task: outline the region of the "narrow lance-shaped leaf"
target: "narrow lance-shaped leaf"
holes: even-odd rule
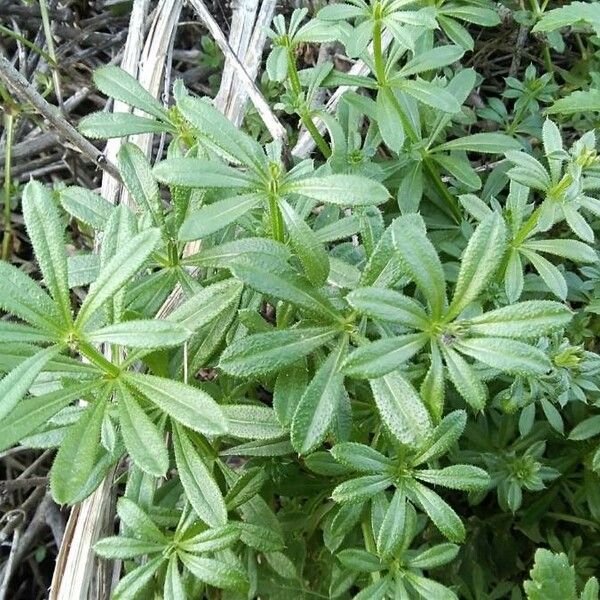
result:
[[[126,137],[130,135],[148,133],[160,133],[167,132],[172,130],[171,126],[156,120],[124,112],[109,113],[103,112],[96,112],[83,117],[78,124],[78,130],[87,137],[94,139],[106,139]]]
[[[440,316],[447,302],[445,292],[445,279],[443,269],[436,251],[432,244],[427,237],[425,231],[425,225],[420,215],[408,215],[397,218],[392,225],[392,241],[403,270],[409,275],[429,302],[434,317]]]
[[[2,284],[0,288],[0,308],[5,311],[18,317],[29,323],[54,334],[62,330],[61,314],[58,310],[56,305],[45,291],[27,275],[14,266],[4,261],[0,261],[0,280]]]
[[[459,393],[473,409],[475,411],[480,411],[484,409],[487,399],[487,389],[485,385],[478,376],[473,367],[466,362],[462,356],[449,347],[442,347],[442,350],[450,379]]]
[[[448,317],[452,318],[459,314],[469,304],[475,300],[488,284],[496,271],[504,255],[506,240],[506,227],[502,218],[498,213],[493,213],[483,220],[472,235],[462,257],[460,270],[452,301],[448,311]]]
[[[60,349],[57,345],[49,348],[41,350],[37,353],[23,362],[17,367],[6,375],[0,382],[0,421],[8,414],[9,414],[26,393],[46,364],[50,359],[57,355]]]
[[[191,442],[183,428],[176,424],[173,429],[173,440],[177,469],[187,497],[198,516],[209,525],[215,527],[227,524],[227,510],[220,490],[208,469]]]
[[[67,258],[63,233],[63,228],[57,208],[50,195],[48,190],[38,182],[31,181],[24,187],[22,205],[25,222],[38,264],[43,275],[45,283],[61,314],[65,327],[72,321],[68,281]]]
[[[74,400],[86,397],[91,392],[100,385],[99,380],[84,384],[76,384],[45,394],[22,400],[5,418],[0,421],[0,452],[10,447],[37,429]]]
[[[313,285],[320,286],[324,284],[329,273],[329,257],[323,246],[317,238],[317,235],[310,227],[285,200],[279,199],[279,206],[290,237],[290,241],[294,250],[301,262],[307,276]]]
[[[166,318],[169,322],[177,323],[189,331],[197,331],[211,321],[238,301],[244,286],[234,278],[230,278],[203,288],[180,305]]]
[[[168,452],[160,431],[145,412],[131,395],[125,386],[120,385],[118,407],[119,421],[125,446],[134,463],[144,472],[157,477],[164,476],[168,468],[169,462]]]
[[[110,343],[135,348],[160,348],[179,345],[189,338],[192,332],[184,327],[175,323],[163,320],[141,319],[108,325],[87,335],[87,339],[94,343]]]
[[[354,350],[345,361],[343,367],[344,373],[351,377],[370,379],[383,376],[398,368],[421,350],[429,340],[428,335],[421,333],[379,339]]]
[[[457,350],[474,358],[491,367],[511,373],[522,374],[545,374],[551,370],[552,365],[547,355],[540,349],[522,342],[505,338],[497,338],[487,337],[485,338],[473,338],[462,340],[454,345]]]
[[[336,412],[343,389],[343,376],[340,370],[342,360],[347,350],[348,340],[344,336],[336,347],[321,366],[306,389],[295,411],[291,428],[291,441],[298,452],[304,455],[315,449],[323,440]]]
[[[192,429],[208,435],[220,435],[226,433],[227,429],[226,421],[222,411],[217,403],[204,391],[184,383],[147,374],[127,373],[126,378],[127,383],[133,387],[175,420]]]
[[[81,326],[87,321],[89,317],[120,289],[140,267],[149,256],[156,246],[159,240],[160,234],[158,229],[149,229],[136,235],[117,252],[102,268],[97,279],[90,288],[89,292],[82,305],[76,320],[76,325]]]
[[[200,239],[218,231],[238,220],[244,215],[261,204],[262,198],[259,194],[250,193],[221,200],[202,207],[184,220],[179,232],[179,240],[186,241]]]
[[[236,566],[210,558],[198,557],[188,553],[180,552],[179,556],[186,567],[196,578],[214,587],[226,589],[244,589],[247,585],[247,581],[245,572]]]
[[[57,503],[64,504],[72,502],[86,482],[94,467],[99,450],[101,427],[109,394],[105,392],[92,405],[88,407],[77,423],[70,429],[57,454],[51,470],[50,481],[52,494]]]
[[[362,176],[345,174],[334,174],[295,181],[287,186],[286,191],[299,194],[318,201],[345,206],[364,206],[381,204],[389,200],[389,193],[382,184]]]
[[[266,268],[243,263],[234,265],[232,270],[236,277],[257,291],[273,296],[278,299],[287,301],[311,312],[325,317],[330,321],[339,321],[343,318],[326,296],[318,289],[312,286],[308,280],[291,271],[276,273],[269,272]]]
[[[180,157],[178,158],[169,158],[157,164],[153,170],[154,176],[163,183],[201,189],[208,188],[227,188],[242,190],[254,187],[254,179],[245,172],[214,160],[207,160],[190,157]]]
[[[135,203],[152,216],[152,220],[155,225],[160,225],[163,220],[163,209],[158,186],[152,172],[148,159],[139,147],[130,143],[126,143],[121,146],[117,155],[117,162],[124,184]]]
[[[315,327],[313,328],[291,329],[251,335],[234,342],[222,353],[219,365],[226,373],[240,377],[244,377],[277,371],[296,362],[326,343],[336,334],[336,330],[328,327]]]
[[[406,483],[408,494],[420,505],[443,535],[451,541],[456,542],[462,542],[465,537],[465,529],[460,519],[454,510],[437,494],[413,479],[409,479]]]
[[[506,337],[519,339],[538,338],[558,331],[565,327],[572,318],[572,312],[564,305],[558,302],[538,300],[532,300],[518,303],[487,312],[468,321],[470,334],[498,337]]]
[[[114,209],[113,205],[99,195],[95,194],[88,189],[76,186],[70,186],[60,191],[60,201],[64,209],[74,217],[96,229],[103,230]]]
[[[410,383],[405,380],[398,372],[370,381],[374,399],[383,422],[390,433],[402,444],[413,447],[420,445],[432,431],[432,423],[428,412],[420,398]]]
[[[108,96],[142,110],[147,113],[161,119],[167,119],[167,112],[157,99],[152,96],[134,77],[120,67],[108,65],[95,70],[93,74],[93,80],[99,90]]]

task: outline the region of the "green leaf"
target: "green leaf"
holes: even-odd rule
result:
[[[379,319],[414,329],[424,329],[428,327],[429,321],[427,314],[421,305],[411,298],[393,290],[374,287],[365,287],[354,290],[347,295],[346,299],[350,305],[361,313],[375,319]]]
[[[279,206],[290,237],[290,241],[294,250],[301,262],[307,277],[313,285],[320,286],[324,284],[329,273],[329,258],[325,249],[318,239],[316,234],[309,226],[285,200],[279,199]]]
[[[422,382],[420,389],[420,395],[433,418],[435,422],[439,421],[443,413],[445,387],[444,374],[444,369],[440,351],[436,343],[430,345],[431,354],[430,359],[430,366]]]
[[[428,442],[412,460],[415,465],[428,462],[445,454],[460,437],[465,427],[467,419],[467,413],[463,410],[457,410],[448,414],[435,429],[431,437]]]
[[[163,320],[153,319],[142,319],[138,320],[127,321],[106,326],[90,333],[86,336],[88,340],[94,343],[105,343],[116,344],[133,348],[160,348],[179,345],[189,338],[192,332],[184,327],[175,323]]]
[[[111,65],[108,65],[95,70],[93,74],[93,80],[98,89],[106,95],[154,116],[159,119],[168,119],[168,114],[159,101],[155,98],[131,75],[119,67]]]
[[[0,320],[0,343],[13,342],[22,342],[34,344],[45,343],[53,341],[54,336],[34,327],[12,321]]]
[[[55,334],[62,331],[61,315],[53,301],[43,289],[16,267],[4,261],[0,261],[0,279],[3,283],[0,287],[0,308],[5,311],[14,315],[43,330],[51,332]]]
[[[307,369],[304,360],[282,370],[278,373],[273,392],[273,406],[277,414],[280,423],[287,428],[291,424],[294,413],[307,385]]]
[[[246,377],[276,371],[293,364],[329,341],[337,334],[336,330],[328,327],[307,328],[291,329],[251,335],[236,341],[226,348],[220,358],[219,367],[227,373],[240,377]]]
[[[502,338],[485,337],[465,339],[455,343],[455,348],[459,351],[470,356],[491,367],[507,372],[517,374],[545,374],[551,370],[552,365],[547,355],[541,350],[523,342]]]
[[[161,234],[158,229],[152,228],[144,231],[134,236],[118,250],[116,254],[103,266],[96,280],[92,285],[79,311],[76,321],[76,326],[81,327],[89,318],[96,311],[122,287],[135,274],[157,245]]]
[[[577,113],[600,112],[600,90],[594,89],[583,91],[581,90],[575,91],[563,98],[556,100],[550,107],[546,109],[546,114],[550,114],[571,115]]]
[[[342,503],[349,502],[361,502],[373,496],[389,487],[394,482],[391,476],[380,474],[382,475],[370,475],[349,480],[338,485],[332,492],[332,499],[336,502]]]
[[[556,554],[546,549],[541,548],[536,551],[534,565],[530,572],[531,579],[524,582],[524,588],[529,600],[562,600],[576,598],[576,591],[575,570],[569,563],[568,557],[564,553]]]
[[[134,600],[149,582],[153,577],[155,573],[166,559],[162,556],[158,556],[145,564],[136,568],[123,577],[113,591],[112,600]]]
[[[571,440],[580,441],[589,439],[599,434],[600,434],[600,415],[595,415],[585,419],[577,424],[571,431],[568,437]]]
[[[267,58],[266,65],[266,71],[270,80],[280,82],[285,81],[288,71],[288,51],[286,47],[282,46],[273,46]]]
[[[386,473],[392,466],[392,461],[387,457],[376,450],[366,445],[353,442],[338,443],[332,448],[331,453],[336,461],[356,471],[364,473]]]
[[[421,216],[417,215],[406,215],[396,219],[392,226],[392,241],[403,269],[416,284],[429,302],[434,318],[441,316],[443,309],[446,305],[445,280],[443,269],[436,251],[426,235],[425,225]]]
[[[117,163],[124,184],[135,203],[147,213],[152,216],[153,225],[160,225],[163,220],[163,209],[158,186],[155,179],[148,159],[139,147],[130,143],[124,143],[117,153]]]
[[[185,432],[179,425],[175,424],[173,428],[173,443],[176,464],[181,482],[185,491],[186,496],[199,518],[212,527],[221,526],[227,524],[227,509],[221,492],[212,475]]]
[[[124,386],[120,385],[118,406],[119,422],[125,446],[134,463],[144,472],[157,477],[164,477],[169,465],[169,455],[162,434],[151,419],[135,400]]]
[[[449,318],[457,317],[472,301],[476,300],[492,279],[504,255],[506,243],[506,227],[502,218],[498,213],[493,213],[483,220],[472,235],[461,259],[461,266],[453,298],[447,313]]]
[[[211,105],[209,101],[185,96],[177,101],[177,106],[186,120],[200,132],[200,140],[228,161],[240,163],[260,170],[267,165],[264,153],[258,143],[235,127],[228,119]]]
[[[153,170],[154,176],[163,183],[193,188],[209,188],[246,189],[254,187],[254,180],[245,172],[213,160],[207,160],[190,157],[180,157],[167,159],[157,164]]]
[[[416,556],[410,560],[410,567],[418,569],[429,569],[444,565],[452,561],[457,555],[460,549],[457,545],[449,543],[442,543],[421,552]]]
[[[403,543],[406,533],[406,515],[407,503],[403,485],[400,485],[395,491],[391,501],[387,509],[382,523],[378,533],[376,542],[378,554],[385,559],[393,558],[396,553]]]
[[[262,196],[256,193],[244,194],[246,195],[235,196],[209,204],[200,208],[185,219],[179,231],[179,240],[186,241],[200,239],[220,230],[241,218],[241,217],[261,204]]]
[[[531,263],[546,285],[556,296],[562,300],[566,299],[568,291],[566,280],[559,269],[549,261],[540,255],[525,248],[520,248],[522,253]]]
[[[163,551],[164,545],[155,542],[120,536],[103,538],[94,544],[94,551],[100,556],[107,559],[114,560],[121,559],[121,560],[134,558],[138,556],[154,554]]]
[[[162,410],[174,419],[193,430],[209,435],[220,435],[227,433],[227,423],[220,407],[207,393],[195,387],[177,381],[151,375],[130,372],[126,374],[126,382],[131,385]]]
[[[263,267],[246,264],[235,264],[231,268],[235,276],[257,291],[291,303],[303,308],[312,313],[323,316],[331,321],[339,321],[343,318],[326,296],[319,290],[311,285],[309,281],[291,271],[276,273],[272,273]]]
[[[172,555],[167,566],[163,591],[164,600],[186,600],[186,594],[182,578],[179,572],[177,555]]]
[[[284,435],[284,431],[280,425],[274,410],[265,406],[261,406],[240,404],[224,405],[222,409],[228,424],[228,435],[238,438],[245,439],[266,440],[279,438]]]
[[[391,373],[383,377],[370,381],[372,391],[382,422],[393,437],[399,442],[410,447],[418,447],[432,431],[432,424],[428,412],[419,396],[410,383],[405,380],[399,373]]]
[[[490,477],[483,469],[470,465],[455,464],[441,469],[432,469],[415,471],[414,476],[418,479],[434,485],[438,485],[452,489],[467,491],[484,491],[490,486]]]
[[[424,577],[413,572],[410,571],[406,573],[406,578],[413,589],[423,598],[434,598],[437,600],[458,600],[458,598],[452,590],[434,580]]]
[[[230,546],[240,538],[240,530],[236,523],[231,523],[226,525],[209,529],[193,536],[182,540],[179,545],[185,552],[198,553],[213,552],[224,549]]]
[[[446,151],[462,151],[493,154],[502,154],[509,150],[518,150],[522,147],[519,142],[507,135],[498,133],[479,133],[466,136],[443,143],[432,149],[431,152]]]
[[[495,10],[481,6],[470,4],[463,5],[449,4],[442,7],[443,14],[451,16],[458,19],[464,20],[470,23],[474,23],[486,27],[497,25],[501,22],[498,14]]]
[[[53,498],[59,504],[67,504],[72,503],[88,479],[95,465],[99,451],[101,427],[107,404],[107,395],[103,394],[100,398],[94,401],[93,405],[87,408],[76,424],[72,426],[60,447],[52,466],[50,477],[50,485]]]
[[[405,137],[403,125],[397,107],[397,102],[393,95],[394,92],[388,87],[383,87],[378,90],[376,103],[377,111],[377,124],[383,140],[388,147],[396,153],[400,153],[404,143]]]
[[[124,526],[138,537],[157,543],[165,545],[168,543],[168,538],[162,533],[154,522],[142,508],[132,500],[126,497],[121,497],[117,502],[117,513]]]
[[[311,178],[306,178],[289,184],[286,188],[286,192],[299,194],[318,201],[343,206],[363,206],[383,204],[390,198],[388,191],[382,184],[362,176],[346,174],[335,174]]]
[[[167,317],[168,321],[175,323],[187,330],[197,331],[239,301],[243,287],[241,283],[233,278],[230,278],[203,288],[180,305]]]
[[[24,361],[0,380],[0,421],[10,413],[18,403],[25,395],[35,380],[48,362],[50,360],[59,353],[61,347],[53,346],[49,348],[41,350],[29,358]]]
[[[72,216],[98,230],[103,230],[115,207],[102,197],[84,188],[77,186],[70,186],[60,191],[59,197],[62,207]]]
[[[417,53],[397,72],[397,77],[406,77],[428,71],[434,71],[457,61],[463,56],[465,52],[463,48],[453,45],[448,45],[444,46],[438,46],[426,51]]]
[[[471,407],[475,411],[483,411],[487,400],[487,388],[478,376],[474,369],[456,352],[452,348],[446,347],[441,347],[450,378],[459,393]]]
[[[137,134],[170,132],[171,128],[170,126],[152,119],[124,112],[109,113],[105,112],[95,112],[84,117],[79,121],[78,128],[79,132],[85,136],[94,139],[104,139],[119,138]]]
[[[460,111],[460,105],[454,96],[444,88],[422,79],[414,80],[401,80],[401,89],[408,94],[424,104],[447,113],[453,114]]]
[[[353,351],[343,363],[343,373],[354,378],[370,379],[384,376],[402,365],[421,350],[429,340],[428,334],[418,333],[380,339],[360,347]]]
[[[27,229],[44,281],[62,316],[63,325],[67,325],[72,322],[72,318],[68,282],[67,258],[62,224],[59,212],[47,189],[36,181],[31,181],[24,187],[22,200],[23,214]]]
[[[577,240],[565,239],[553,239],[549,240],[529,240],[521,246],[535,252],[543,252],[566,258],[575,262],[586,263],[594,263],[598,261],[598,257],[593,248],[586,244]]]
[[[84,384],[74,384],[55,391],[23,400],[0,422],[0,452],[10,447],[45,423],[74,400],[84,397],[99,385],[98,381]]]
[[[318,370],[302,396],[295,411],[291,426],[291,442],[299,454],[306,455],[316,448],[324,439],[337,411],[341,396],[344,392],[343,385],[343,375],[340,370],[342,361],[347,349],[348,342],[346,337],[343,337]]]
[[[408,479],[406,483],[408,492],[418,502],[434,524],[444,536],[453,542],[459,543],[465,540],[465,529],[460,519],[454,510],[437,494],[413,479]]]
[[[230,564],[209,558],[199,557],[183,552],[179,552],[178,555],[187,569],[191,572],[194,577],[211,586],[224,589],[244,589],[248,584],[245,572],[241,569]]]
[[[469,334],[497,337],[508,337],[518,339],[536,339],[561,330],[570,322],[573,316],[572,312],[563,304],[551,301],[532,300],[518,303],[487,312],[468,321]]]
[[[337,557],[344,566],[352,571],[365,572],[373,572],[383,570],[385,567],[375,555],[361,548],[348,548],[338,553]]]

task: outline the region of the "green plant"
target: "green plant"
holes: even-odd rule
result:
[[[0,307],[13,317],[0,323],[0,450],[18,443],[37,448],[58,448],[51,472],[51,491],[57,502],[73,504],[88,496],[122,459],[128,458],[124,495],[117,503],[121,534],[97,542],[98,555],[126,562],[114,598],[274,598],[523,598],[577,598],[598,598],[593,552],[600,514],[600,456],[598,326],[598,255],[593,245],[598,228],[600,167],[593,131],[574,138],[566,151],[559,125],[534,113],[555,99],[557,87],[533,69],[507,81],[513,116],[498,97],[479,113],[488,120],[486,129],[464,105],[479,76],[458,62],[475,43],[462,21],[487,28],[500,22],[491,3],[475,2],[356,1],[326,6],[306,23],[306,10],[275,19],[266,73],[286,88],[277,108],[297,117],[314,139],[320,157],[296,161],[277,141],[263,145],[176,82],[173,107],[166,109],[121,69],[107,65],[93,74],[100,91],[145,113],[95,113],[81,120],[80,131],[98,139],[159,131],[170,136],[168,152],[153,166],[137,146],[124,142],[116,163],[135,207],[114,206],[88,189],[27,183],[23,193],[24,219],[44,285],[7,263],[0,263]],[[363,57],[371,73],[352,76],[327,66],[298,70],[298,45],[333,40],[342,42],[349,57]],[[64,233],[71,218],[102,237],[102,251],[67,255]],[[333,115],[314,103],[318,88],[356,85],[368,93],[345,92]],[[166,318],[156,315],[175,289],[183,300]],[[573,562],[537,546],[566,547]],[[198,239],[202,246],[189,256],[185,244]],[[82,302],[75,302],[73,288],[88,289]],[[530,581],[521,584],[536,554]],[[551,10],[537,22],[547,28]]]

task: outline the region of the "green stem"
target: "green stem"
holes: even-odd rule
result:
[[[318,148],[326,159],[331,156],[331,151],[327,143],[321,134],[313,121],[308,107],[304,107],[298,113],[303,125],[310,134]],[[296,60],[293,47],[289,44],[287,49],[288,57],[288,75],[291,87],[297,101],[299,101],[302,92],[302,88],[296,65]]]
[[[47,45],[48,45],[48,52],[51,57],[53,62],[52,75],[56,97],[61,110],[63,106],[60,79],[57,66],[57,63],[55,50],[46,0],[39,0],[39,4],[43,27]]]
[[[269,208],[273,240],[280,242],[284,242],[284,228],[281,213],[279,208],[277,195],[273,192],[269,194]]]
[[[108,360],[104,355],[91,345],[85,342],[79,342],[78,347],[79,351],[93,364],[106,373],[114,377],[118,377],[121,371],[119,367]]]
[[[14,129],[15,121],[14,116],[9,110],[5,111],[4,120],[4,124],[6,132],[6,143],[4,173],[5,176],[4,181],[4,232],[2,246],[2,260],[9,260],[11,255],[11,241],[12,235],[11,212],[11,177],[12,155],[12,149],[14,137]]]
[[[373,26],[373,55],[374,59],[375,75],[379,85],[385,85],[386,81],[382,47],[382,23],[380,17],[381,8],[379,1],[375,6],[374,12],[375,14],[375,18]]]

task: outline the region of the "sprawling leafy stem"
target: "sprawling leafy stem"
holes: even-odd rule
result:
[[[51,491],[57,502],[73,504],[88,496],[124,457],[129,462],[125,493],[116,506],[122,531],[95,544],[99,556],[126,561],[114,598],[133,598],[143,593],[174,599],[197,597],[245,598],[282,596],[375,599],[522,597],[513,573],[482,576],[473,567],[473,555],[486,554],[497,528],[541,542],[540,523],[573,511],[572,522],[595,528],[600,517],[600,422],[597,414],[599,361],[590,344],[600,289],[595,238],[600,170],[593,131],[582,135],[565,151],[559,124],[536,115],[541,102],[550,103],[548,76],[540,82],[530,68],[523,83],[511,77],[505,97],[515,99],[515,119],[493,102],[479,112],[499,131],[473,129],[474,113],[463,106],[480,76],[458,62],[474,44],[468,25],[493,26],[500,22],[492,4],[483,1],[419,3],[407,0],[354,1],[327,5],[310,21],[304,9],[274,19],[266,71],[284,90],[276,108],[299,119],[319,150],[313,159],[298,159],[278,142],[262,145],[177,81],[173,107],[166,108],[123,71],[110,65],[94,73],[100,91],[137,109],[137,113],[94,113],[81,121],[80,131],[99,139],[154,132],[171,136],[166,155],[153,164],[135,144],[124,142],[116,159],[131,204],[114,206],[88,189],[27,183],[23,197],[24,219],[43,281],[36,281],[13,266],[0,262],[0,307],[13,318],[0,320],[0,450],[18,443],[37,448],[58,448],[51,473]],[[562,598],[577,598],[574,571],[561,554],[539,551],[524,590],[530,598],[551,597],[558,579]],[[327,64],[299,71],[297,51],[304,44],[334,41],[368,66],[362,74],[345,73]],[[69,219],[102,240],[101,251],[67,255],[65,231]],[[333,114],[314,102],[322,88],[359,87],[344,93]],[[553,32],[570,14],[535,14],[537,31]],[[591,578],[579,597],[597,599],[597,581]],[[163,308],[175,291],[181,302],[168,314]],[[572,493],[573,481],[586,480],[582,493]],[[495,156],[491,172],[482,161]],[[486,524],[491,509],[500,515]]]

